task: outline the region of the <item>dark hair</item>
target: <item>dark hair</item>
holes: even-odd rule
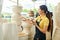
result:
[[[48,12],[48,9],[46,5],[42,5],[41,4],[40,9],[45,11],[43,12],[46,13]]]
[[[53,26],[52,14],[53,13],[48,11],[48,13],[46,15],[49,20],[49,25],[47,31],[51,31]]]
[[[51,23],[52,24],[51,16],[51,12],[49,12],[47,6],[46,5],[42,5],[41,4],[40,9],[45,11],[43,12],[47,14],[46,15],[49,20],[49,25],[47,31],[50,31],[52,27]]]

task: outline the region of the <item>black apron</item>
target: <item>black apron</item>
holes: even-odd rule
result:
[[[46,34],[42,33],[36,26],[36,33],[34,37],[34,40],[37,40],[38,37],[40,40],[46,40]],[[38,22],[37,20],[36,22],[39,27],[39,24],[41,20]]]

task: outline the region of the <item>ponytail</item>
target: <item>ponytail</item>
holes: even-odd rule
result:
[[[52,29],[52,21],[51,12],[47,11],[46,15],[49,20],[49,25],[47,31],[51,31]]]

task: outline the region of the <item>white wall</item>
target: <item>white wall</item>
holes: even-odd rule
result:
[[[0,40],[3,40],[2,29],[2,24],[0,24]],[[3,0],[0,0],[0,13],[1,15],[2,6]]]
[[[0,12],[1,14],[2,6],[3,0],[0,0]]]

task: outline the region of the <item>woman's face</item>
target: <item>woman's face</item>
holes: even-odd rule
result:
[[[39,9],[38,10],[39,15],[41,15],[43,12],[43,10]]]

